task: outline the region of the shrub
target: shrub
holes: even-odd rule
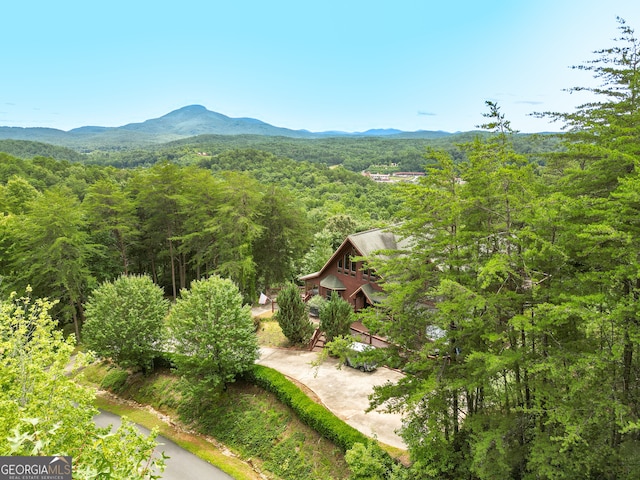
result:
[[[352,473],[349,480],[386,480],[392,471],[393,463],[380,447],[372,443],[366,444],[356,443],[351,449],[346,452],[345,458],[350,468]]]
[[[258,345],[250,308],[243,305],[241,293],[232,281],[218,276],[212,276],[206,279],[191,282],[189,291],[184,288],[171,310],[168,323],[174,354],[172,358],[177,368],[178,374],[182,376],[185,397],[197,408],[201,407],[214,396],[225,388],[226,384],[234,381],[236,376],[251,367],[258,356]]]
[[[325,332],[326,340],[329,342],[339,336],[348,336],[350,333],[350,327],[354,317],[352,306],[348,302],[343,299],[335,291],[331,293],[330,300],[322,305],[319,312],[320,320],[320,329]]]
[[[93,291],[86,306],[86,322],[83,329],[83,337],[87,347],[96,352],[100,356],[111,359],[122,368],[139,368],[146,372],[153,367],[153,359],[156,354],[155,350],[162,339],[165,318],[168,310],[168,303],[163,297],[163,290],[153,283],[149,276],[123,275],[112,282],[105,282]]]
[[[324,437],[331,441],[344,452],[350,449],[357,443],[367,444],[371,440],[359,431],[341,420],[323,406],[314,402],[294,384],[287,379],[284,375],[270,368],[259,365],[254,365],[253,369],[245,374],[245,378],[268,391],[274,393],[279,400],[293,409],[300,419]]]
[[[275,315],[285,337],[294,345],[303,344],[307,343],[313,333],[314,328],[308,317],[308,309],[301,297],[298,287],[294,283],[289,283],[278,293],[278,310]]]
[[[310,310],[310,313],[315,316],[318,316],[320,310],[327,300],[323,296],[319,295],[314,295],[308,300],[307,304]]]
[[[103,379],[101,383],[101,388],[110,391],[114,393],[121,393],[123,390],[129,375],[127,371],[116,368],[109,371]]]

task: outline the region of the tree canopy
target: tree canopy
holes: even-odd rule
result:
[[[126,421],[113,433],[110,428],[98,428],[92,419],[98,412],[93,406],[95,392],[80,385],[66,374],[75,347],[73,337],[65,340],[50,315],[51,302],[12,295],[0,305],[0,455],[70,455],[73,459],[73,478],[88,479],[104,476],[113,479],[156,479],[164,466],[164,459],[152,455],[156,445],[154,432],[148,437],[142,436],[133,425]],[[76,360],[78,366],[82,364],[81,355]]]
[[[257,339],[249,306],[243,305],[242,297],[237,287],[231,280],[215,276],[192,282],[189,289],[182,289],[179,297],[171,309],[168,320],[169,334],[168,343],[176,354],[174,359],[178,374],[183,377],[186,395],[199,410],[229,383],[233,382],[237,375],[251,368],[258,355]]]
[[[457,163],[445,152],[431,152],[429,174],[418,183],[399,188],[403,216],[396,233],[412,241],[412,249],[375,265],[384,280],[388,297],[384,304],[394,321],[367,323],[388,337],[395,346],[388,350],[389,361],[402,362],[408,375],[399,384],[376,387],[374,404],[408,412],[403,434],[412,454],[412,474],[420,478],[537,479],[633,478],[640,473],[633,458],[640,447],[638,432],[640,410],[638,300],[640,292],[637,224],[640,186],[637,169],[640,123],[633,120],[638,116],[639,49],[632,30],[621,21],[621,46],[599,52],[599,58],[585,67],[604,83],[591,91],[607,100],[584,105],[571,114],[551,114],[569,124],[566,151],[549,159],[548,167],[540,167],[513,150],[513,131],[495,103],[488,102],[487,125],[494,135],[466,144],[467,160]]]
[[[84,344],[101,357],[108,358],[123,368],[137,368],[147,373],[153,366],[153,359],[163,347],[162,342],[164,335],[165,319],[169,309],[169,302],[164,299],[163,292],[148,276],[136,275],[128,276],[122,275],[112,282],[105,282],[93,290],[86,304],[86,323],[83,330]]]

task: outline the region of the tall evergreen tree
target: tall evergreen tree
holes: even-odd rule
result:
[[[389,296],[385,303],[394,319],[377,325],[396,345],[397,359],[409,359],[406,368],[410,374],[395,387],[386,386],[377,390],[377,404],[388,403],[410,411],[404,436],[413,453],[415,474],[427,478],[458,478],[472,475],[481,478],[508,478],[512,471],[524,471],[527,446],[517,440],[527,436],[528,415],[522,412],[532,400],[526,353],[529,338],[519,323],[532,302],[531,286],[536,276],[544,276],[536,268],[531,232],[528,227],[538,194],[538,180],[533,165],[513,151],[510,127],[496,104],[489,102],[488,125],[494,134],[488,141],[477,140],[466,146],[468,160],[458,165],[445,153],[430,152],[428,174],[419,184],[404,186],[401,191],[406,217],[397,233],[409,240],[411,249],[375,266],[384,280]]]
[[[509,126],[495,104],[489,103],[488,124],[495,136],[485,142],[477,141],[467,146],[468,160],[457,166],[441,156],[422,183],[402,190],[407,217],[398,232],[414,241],[412,250],[376,267],[386,284],[393,321],[380,326],[398,346],[399,357],[407,360],[407,377],[396,386],[377,388],[376,403],[409,411],[404,434],[412,453],[414,473],[422,478],[633,478],[639,474],[635,459],[639,447],[640,379],[638,305],[640,294],[638,222],[640,215],[640,183],[636,169],[638,158],[638,44],[631,29],[621,22],[622,46],[597,52],[601,57],[583,68],[603,80],[603,87],[588,90],[605,99],[584,105],[571,114],[551,114],[569,125],[567,152],[550,160],[554,175],[538,176],[531,165],[512,152]],[[555,180],[554,185],[540,185],[540,178]]]
[[[168,286],[175,300],[180,285],[186,284],[186,280],[180,277],[180,273],[184,271],[182,267],[185,260],[183,256],[179,255],[180,245],[180,238],[184,232],[183,225],[184,219],[180,214],[180,206],[181,198],[184,192],[184,178],[178,166],[165,162],[154,165],[151,169],[139,173],[132,181],[130,187],[135,196],[136,207],[141,223],[141,247],[150,267],[150,273],[155,282],[163,286]]]
[[[275,317],[279,324],[285,337],[294,345],[308,343],[313,333],[314,328],[309,319],[308,307],[303,301],[301,297],[299,288],[294,283],[287,283],[280,291],[277,298],[278,308]]]
[[[138,228],[134,202],[125,192],[123,188],[111,179],[102,179],[90,186],[83,200],[83,205],[87,213],[93,236],[99,236],[109,242],[110,251],[115,251],[119,257],[121,270],[125,275],[129,274],[131,261],[129,252],[137,240],[138,234]]]
[[[90,242],[86,221],[79,201],[68,188],[55,187],[47,190],[28,204],[27,213],[20,217],[18,229],[13,237],[13,244],[9,250],[13,270],[7,279],[10,287],[16,289],[23,289],[30,284],[36,296],[59,300],[59,308],[67,320],[72,320],[75,327],[76,338],[80,339],[80,326],[84,318],[83,305],[93,278],[89,263],[89,259],[98,254],[102,247]]]
[[[257,269],[254,250],[256,241],[262,236],[264,228],[261,222],[262,213],[261,207],[264,194],[258,182],[247,175],[235,172],[228,172],[223,175],[224,183],[222,191],[222,201],[216,212],[217,219],[216,236],[220,253],[220,260],[217,267],[217,273],[230,279],[237,284],[247,302],[252,302],[256,297]]]
[[[259,237],[255,240],[254,251],[258,279],[262,282],[265,289],[277,284],[291,280],[294,276],[294,262],[300,258],[308,247],[310,228],[305,213],[296,202],[293,196],[285,190],[270,185],[265,191],[260,208],[261,215],[259,220],[263,228]]]

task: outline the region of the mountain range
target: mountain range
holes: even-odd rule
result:
[[[354,133],[336,131],[322,132],[311,132],[307,130],[295,130],[274,126],[260,120],[251,118],[232,118],[217,112],[210,111],[201,105],[190,105],[173,111],[161,117],[138,123],[132,123],[117,127],[85,126],[67,131],[49,128],[0,127],[0,139],[26,140],[48,143],[73,148],[90,150],[104,148],[110,149],[121,146],[158,144],[200,135],[244,135],[277,136],[296,138],[360,137],[366,136],[400,138],[439,138],[452,134],[440,131],[405,132],[395,129],[376,129]]]

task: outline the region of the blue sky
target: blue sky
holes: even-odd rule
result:
[[[594,84],[590,74],[568,68],[594,58],[592,51],[613,46],[618,35],[617,15],[640,34],[640,0],[434,1],[430,0],[218,1],[176,1],[114,0],[108,2],[24,0],[3,5],[0,33],[0,125],[69,129],[86,125],[115,126],[156,118],[185,105],[198,104],[232,117],[251,117],[291,129],[361,131],[373,128],[396,128],[409,131],[424,130],[467,131],[482,123],[486,100],[497,101],[513,128],[525,132],[558,130],[560,126],[529,116],[532,111],[570,111],[587,97],[562,91],[573,86]]]

